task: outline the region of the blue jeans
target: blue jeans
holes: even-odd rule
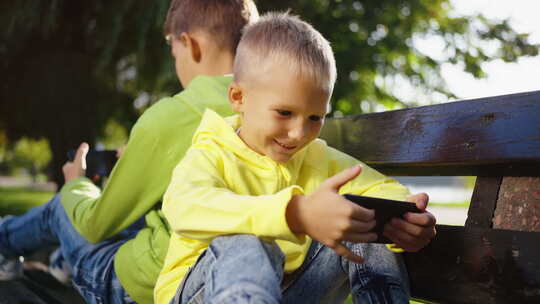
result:
[[[121,285],[114,270],[114,257],[118,249],[124,242],[133,237],[140,228],[141,222],[139,221],[113,239],[94,244],[90,243],[75,230],[64,209],[60,202],[60,196],[56,195],[52,200],[41,206],[32,209],[23,215],[6,219],[0,226],[0,253],[8,257],[12,257],[28,255],[46,246],[55,245],[60,245],[61,250],[72,271],[73,285],[80,293],[87,303],[135,303],[127,294]]]
[[[293,273],[284,275],[283,271],[284,255],[276,244],[262,241],[253,235],[221,236],[213,240],[209,247],[201,256],[185,277],[171,303],[342,303],[350,293],[355,303],[409,303],[409,283],[405,267],[400,256],[387,250],[383,244],[360,244],[346,243],[349,248],[366,259],[365,263],[357,264],[340,257],[333,250],[314,241],[302,266]]]

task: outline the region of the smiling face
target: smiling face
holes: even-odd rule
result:
[[[277,162],[283,163],[287,161],[298,151],[318,137],[328,108],[329,92],[320,87],[317,82],[307,77],[301,77],[296,73],[292,72],[290,67],[280,64],[272,64],[262,72],[253,75],[250,80],[245,80],[240,83],[233,83],[229,89],[229,96],[234,110],[241,115],[242,123],[239,133],[240,138],[253,150],[261,155],[265,155]]]

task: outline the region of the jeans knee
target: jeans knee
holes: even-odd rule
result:
[[[247,254],[251,254],[254,252],[264,252],[273,260],[284,261],[284,255],[283,253],[275,241],[263,241],[254,235],[248,234],[238,234],[236,235],[220,236],[215,238],[210,245],[211,249],[215,252],[228,251],[232,251],[240,255]]]
[[[270,271],[276,274],[280,280],[283,275],[283,268],[285,257],[283,253],[275,241],[264,241],[253,235],[243,234],[237,234],[239,235],[222,236],[215,238],[209,246],[208,253],[213,256],[217,263],[225,267],[225,265],[238,265],[244,269],[250,269],[255,272],[260,271]]]
[[[281,298],[280,294],[273,294],[264,288],[261,288],[261,286],[247,282],[238,282],[232,285],[228,288],[223,290],[210,299],[209,303],[224,303],[247,304],[255,303],[260,304],[276,304],[280,302]]]

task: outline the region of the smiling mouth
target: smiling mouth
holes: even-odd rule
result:
[[[274,140],[278,145],[287,150],[292,150],[296,148],[298,146],[290,146],[283,144],[276,140]]]

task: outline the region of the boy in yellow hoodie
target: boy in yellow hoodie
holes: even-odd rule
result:
[[[340,194],[347,193],[402,200],[407,198],[408,190],[394,180],[384,176],[355,159],[328,146],[318,136],[326,116],[336,76],[335,60],[329,43],[307,23],[286,14],[268,14],[256,23],[246,28],[238,48],[234,66],[234,80],[229,89],[229,98],[233,108],[239,115],[224,119],[211,110],[206,111],[185,157],[174,170],[172,179],[164,197],[163,211],[173,230],[166,259],[155,289],[155,303],[310,303],[341,302],[351,292],[355,303],[407,303],[409,296],[408,279],[401,257],[380,244],[368,243],[376,239],[376,235],[368,231],[375,226],[374,213],[347,200]],[[425,246],[435,234],[435,219],[429,212],[418,214],[406,214],[404,219],[395,219],[385,227],[385,235],[403,249],[414,252]],[[417,203],[418,208],[426,209],[427,197]]]

